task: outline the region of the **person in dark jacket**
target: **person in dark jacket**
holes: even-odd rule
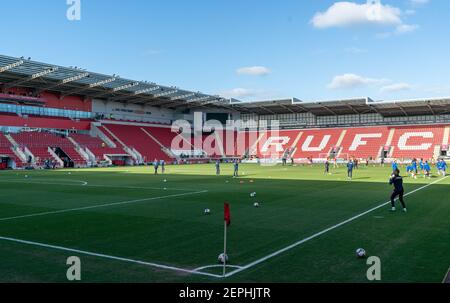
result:
[[[404,194],[403,179],[400,175],[400,173],[399,169],[396,169],[392,175],[389,181],[389,184],[394,186],[394,190],[391,196],[391,201],[392,211],[396,211],[395,203],[395,199],[398,197],[401,204],[402,204],[403,210],[406,214],[407,210],[406,205],[404,201]]]

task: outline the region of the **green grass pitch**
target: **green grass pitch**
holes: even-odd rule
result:
[[[247,164],[240,167],[241,178],[233,179],[231,165],[222,165],[222,177],[215,176],[215,169],[212,165],[168,166],[165,175],[153,176],[151,167],[42,171],[9,171],[0,173],[0,282],[66,282],[67,258],[75,255],[81,258],[82,282],[366,282],[367,261],[355,257],[356,248],[363,247],[369,256],[378,256],[381,260],[382,282],[441,282],[448,270],[450,263],[450,178],[406,179],[406,192],[412,192],[406,199],[410,211],[406,214],[401,212],[391,213],[388,204],[340,226],[336,225],[389,201],[391,188],[387,183],[390,173],[390,167],[361,167],[355,171],[353,181],[347,181],[345,168],[333,169],[331,175],[323,175],[323,166],[267,167]],[[223,204],[226,200],[231,204],[232,221],[228,235],[229,275],[223,279],[217,260],[223,245]],[[211,216],[203,215],[204,208],[211,208]],[[260,202],[261,208],[254,208],[253,202]],[[257,192],[256,198],[249,197],[251,192]],[[314,235],[318,235],[307,241],[298,242]]]

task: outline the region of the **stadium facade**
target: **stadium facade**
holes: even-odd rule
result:
[[[377,101],[367,98],[327,101],[304,101],[295,98],[280,100],[245,102],[149,82],[124,79],[117,75],[105,75],[74,67],[65,67],[0,55],[0,148],[1,168],[80,167],[103,165],[133,165],[151,162],[155,159],[178,163],[208,161],[212,159],[243,158],[248,160],[292,158],[294,162],[318,161],[328,158],[346,159],[352,157],[374,161],[398,159],[404,161],[416,158],[433,159],[449,157],[450,117],[450,97],[414,100]],[[200,124],[213,119],[219,122],[208,128],[192,128],[200,111]]]

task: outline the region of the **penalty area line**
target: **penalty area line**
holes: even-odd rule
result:
[[[67,209],[37,213],[25,215],[16,216],[4,218],[0,218],[0,222],[9,221],[19,219],[34,217],[49,215],[66,213],[80,211],[88,210],[107,207],[114,206],[126,205],[131,204],[163,199],[180,197],[184,196],[200,194],[208,192],[206,189],[201,191],[192,192],[177,194],[155,197],[132,200],[117,202],[82,207]]]
[[[124,262],[137,264],[161,269],[191,274],[207,276],[217,278],[222,278],[222,276],[193,270],[187,269],[166,265],[149,262],[127,258],[98,253],[75,249],[59,246],[53,245],[30,241],[13,238],[5,237],[0,237],[0,241],[4,241],[17,243],[26,245],[39,247],[56,250],[79,254],[102,258],[107,259]]]
[[[246,270],[262,263],[268,260],[280,255],[301,245],[309,241],[319,237],[329,232],[339,228],[364,216],[388,205],[392,201],[388,201],[378,206],[372,208],[366,211],[335,225],[321,231],[313,235],[301,240],[286,247],[270,254],[255,261],[243,266],[240,268],[226,274],[225,277],[227,278]],[[408,196],[425,189],[444,180],[448,178],[448,176],[443,178],[416,189],[404,195],[404,196]]]

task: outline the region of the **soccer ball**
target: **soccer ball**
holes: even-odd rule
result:
[[[251,196],[252,198],[256,196],[256,192],[254,192],[250,194],[250,198]]]
[[[358,258],[365,258],[366,256],[366,251],[364,249],[360,248],[356,250],[356,254]]]
[[[25,178],[28,178],[28,175],[25,175]]]
[[[210,215],[211,214],[211,210],[207,208],[204,210],[204,214],[206,215]]]
[[[162,181],[165,183],[168,181],[165,179]]]
[[[218,262],[221,264],[225,264],[223,263],[228,262],[228,255],[227,255],[223,253],[218,256]]]
[[[255,202],[254,205],[255,208],[259,208],[260,206],[261,205],[257,202]]]

